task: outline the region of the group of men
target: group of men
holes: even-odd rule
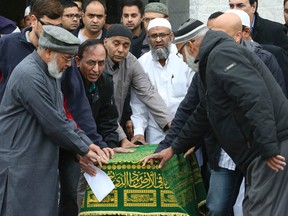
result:
[[[258,0],[229,0],[230,9],[241,9],[242,13],[235,10],[219,15],[209,25],[210,30],[199,20],[189,19],[173,34],[168,14],[168,9],[163,3],[150,3],[145,6],[138,0],[123,0],[121,24],[113,24],[106,30],[105,23],[107,8],[101,0],[89,0],[84,2],[81,17],[79,6],[67,0],[62,4],[56,0],[36,0],[32,2],[30,16],[31,26],[26,28],[20,33],[15,33],[0,39],[0,165],[0,215],[77,215],[86,186],[80,168],[92,175],[96,174],[88,163],[106,163],[117,152],[134,152],[129,147],[136,147],[135,142],[160,144],[155,153],[142,159],[143,165],[158,159],[160,169],[175,154],[184,153],[200,147],[204,140],[211,171],[207,200],[208,215],[231,215],[243,176],[247,182],[243,207],[244,215],[285,215],[287,197],[285,193],[287,174],[285,159],[288,155],[288,121],[286,92],[287,74],[285,66],[287,43],[288,39],[282,25],[260,18],[257,12]],[[251,30],[252,39],[261,44],[270,44],[261,46],[244,37],[247,28]],[[120,124],[123,119],[127,120],[127,128],[123,129]],[[60,198],[58,207],[58,174],[60,182]],[[280,61],[279,53],[283,54]]]
[[[243,15],[236,11],[220,15],[208,28],[227,33],[210,31],[196,20],[190,20],[182,25],[175,35],[175,42],[180,51],[185,46],[190,51],[183,53],[184,59],[191,58],[198,62],[199,72],[194,76],[195,80],[199,74],[200,84],[192,81],[187,94],[178,109],[167,136],[159,145],[158,149],[159,153],[143,158],[144,165],[149,161],[160,160],[160,168],[175,154],[186,151],[191,147],[197,145],[205,135],[206,148],[212,170],[207,199],[207,206],[209,210],[209,215],[231,215],[243,174],[246,178],[246,189],[243,210],[244,215],[283,215],[285,211],[284,203],[287,197],[282,190],[286,187],[283,183],[287,179],[285,157],[287,157],[287,128],[286,115],[287,100],[285,96],[286,91],[284,78],[287,68],[283,67],[278,73],[282,58],[271,58],[271,53],[263,52],[259,46],[242,39],[242,28],[253,26],[255,30],[251,37],[256,41],[277,45],[285,49],[287,44],[282,25],[260,18],[256,11],[258,1],[239,1],[229,0],[230,8],[237,8],[246,12],[248,17],[248,24],[242,21]],[[269,56],[269,64],[273,63],[280,64],[271,71],[262,62],[263,58]],[[193,106],[193,98],[200,94],[200,103]],[[234,41],[248,45],[251,51],[238,45]],[[250,52],[254,52],[262,55],[262,61]],[[281,75],[273,78],[270,73]],[[233,160],[227,158],[227,152]],[[211,127],[214,136],[211,136]],[[278,84],[274,81],[278,78]],[[276,100],[275,95],[280,96]],[[236,173],[234,161],[237,167]]]
[[[77,215],[79,210],[77,203],[77,187],[80,174],[79,163],[91,176],[97,173],[87,164],[97,162],[100,166],[114,156],[114,152],[132,152],[126,147],[137,147],[129,141],[119,124],[125,100],[131,87],[139,97],[146,105],[162,129],[167,128],[172,119],[167,107],[160,96],[151,84],[147,76],[137,60],[129,51],[132,38],[132,31],[127,27],[121,24],[115,24],[106,31],[99,23],[100,19],[104,25],[106,16],[100,13],[106,13],[105,4],[99,1],[88,1],[83,6],[83,21],[84,27],[79,28],[77,35],[79,39],[59,26],[63,25],[62,18],[78,19],[76,12],[66,13],[59,1],[37,0],[32,2],[30,17],[32,26],[24,29],[22,33],[14,34],[1,40],[1,151],[1,167],[1,215],[57,215],[58,189],[58,169],[60,182],[59,215]],[[23,95],[21,99],[8,90],[13,80],[10,76],[15,77],[13,89]],[[32,76],[36,69],[40,69],[33,79],[27,75],[28,81],[21,78],[17,81],[18,73],[25,77],[27,71]],[[99,40],[86,37],[93,35],[100,29]],[[40,200],[47,200],[37,207],[33,205]],[[85,27],[90,24],[91,28],[87,32]],[[87,13],[87,25],[84,20],[85,13]],[[27,199],[27,194],[37,194]],[[104,10],[97,11],[94,7],[99,7]],[[20,145],[21,139],[26,145]],[[13,153],[13,148],[17,151],[17,155]],[[23,185],[20,189],[14,185]],[[20,184],[21,179],[25,179],[24,183]],[[83,37],[85,41],[80,45]],[[41,145],[45,145],[42,152]],[[62,147],[58,153],[58,146]],[[63,115],[65,107],[66,115]],[[106,71],[102,74],[104,67]],[[46,181],[41,180],[45,177]]]

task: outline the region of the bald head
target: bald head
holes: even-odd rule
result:
[[[225,13],[216,18],[215,19],[210,27],[210,29],[217,31],[222,31],[234,38],[238,44],[240,41],[242,36],[242,23],[240,17],[235,14],[229,13]],[[241,36],[239,39],[240,34]]]

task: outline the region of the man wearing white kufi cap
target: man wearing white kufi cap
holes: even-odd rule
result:
[[[147,31],[150,51],[138,59],[140,63],[149,77],[152,84],[158,91],[160,95],[166,104],[170,112],[174,115],[179,105],[186,93],[194,74],[188,66],[183,62],[182,58],[177,56],[175,52],[171,52],[171,47],[174,36],[172,31],[170,22],[164,18],[156,18],[151,20],[148,26]],[[149,143],[157,144],[164,139],[166,133],[158,126],[153,117],[147,110],[146,106],[135,96],[134,91],[131,94],[131,105],[133,114],[131,118],[134,125],[134,135],[144,136],[145,129],[146,131],[146,142]]]
[[[152,23],[150,20],[150,22],[147,29],[149,33],[149,31],[150,29],[156,27],[165,27],[169,29],[170,30],[171,30],[171,26],[170,22],[166,19],[162,18],[155,18]]]

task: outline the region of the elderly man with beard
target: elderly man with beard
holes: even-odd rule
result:
[[[148,26],[148,36],[150,49],[151,50],[138,59],[141,64],[155,89],[157,90],[164,101],[170,112],[174,115],[180,103],[184,97],[191,82],[194,72],[183,62],[182,58],[177,56],[175,53],[171,52],[171,46],[174,36],[172,31],[170,22],[164,18],[156,18],[151,20]],[[146,130],[146,139],[147,143],[157,144],[164,139],[166,133],[158,126],[153,117],[146,107],[137,97],[132,90],[131,95],[131,106],[133,114],[131,118],[134,126],[134,136],[143,136],[144,140],[144,133]]]
[[[210,129],[205,136],[203,144],[204,143],[208,158],[208,162],[211,169],[210,179],[203,176],[204,180],[209,181],[209,185],[206,204],[209,210],[209,215],[231,215],[233,210],[233,206],[236,200],[243,175],[238,170],[233,162],[228,159],[224,151],[217,145],[217,141],[211,131]],[[172,122],[171,128],[169,129],[168,133],[158,146],[156,153],[170,146],[173,141],[177,136],[189,117],[193,113],[204,94],[204,90],[200,80],[199,73],[195,73],[192,82],[185,97],[179,106]],[[188,52],[188,40],[194,40],[204,34],[208,30],[202,22],[194,20],[190,20],[190,24],[197,29],[185,32],[183,30],[177,33],[175,39],[176,46],[178,47],[178,54],[182,55],[184,60],[194,72],[198,72],[199,68],[198,63],[194,63],[195,58]]]
[[[38,49],[29,55],[21,62],[16,67],[11,75],[6,88],[0,108],[0,179],[1,183],[0,192],[0,214],[4,216],[19,215],[37,215],[46,216],[57,215],[58,209],[58,168],[59,146],[73,151],[79,154],[88,161],[101,165],[108,162],[104,153],[85,135],[83,131],[77,128],[75,122],[67,119],[65,113],[63,106],[63,98],[61,92],[59,79],[65,69],[71,65],[71,61],[78,48],[80,41],[70,33],[62,28],[54,26],[43,26],[43,32],[40,37]]]
[[[38,41],[42,31],[42,27],[46,25],[61,25],[61,18],[63,11],[60,1],[42,0],[36,0],[31,3],[31,26],[24,29],[22,33],[12,34],[0,39],[0,103],[4,93],[6,85],[12,72],[16,65],[22,61],[26,56],[34,51],[38,46]],[[101,136],[97,132],[97,127],[94,120],[88,100],[86,99],[85,92],[80,89],[84,88],[80,76],[80,85],[74,74],[69,74],[69,76],[63,76],[61,85],[71,86],[68,97],[63,90],[64,98],[64,104],[67,108],[67,116],[74,119],[77,124],[93,142],[99,146],[105,153],[108,157],[112,157],[114,153],[113,153],[112,149],[107,148],[107,144],[103,140]],[[78,180],[80,173],[80,165],[75,159],[75,152],[60,148],[59,170],[60,190],[59,215],[78,215],[77,198],[77,190]]]
[[[243,205],[244,215],[286,215],[287,206],[287,171],[285,159],[288,155],[288,116],[287,112],[288,102],[281,89],[263,62],[252,52],[236,43],[231,37],[224,33],[206,29],[202,34],[195,38],[187,37],[191,31],[196,30],[195,20],[190,20],[181,26],[175,35],[179,44],[186,44],[189,53],[199,61],[199,72],[205,95],[193,113],[188,119],[184,126],[168,148],[158,153],[148,156],[141,160],[144,166],[150,160],[160,160],[159,168],[163,167],[165,163],[171,159],[173,155],[186,151],[200,141],[210,127],[217,138],[219,146],[223,148],[233,160],[237,166],[246,177],[245,194]]]

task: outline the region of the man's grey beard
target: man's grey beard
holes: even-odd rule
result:
[[[184,50],[186,58],[186,62],[189,67],[195,72],[199,72],[199,62],[195,63],[194,64],[195,58],[192,56],[191,56],[186,48],[186,47],[185,45]]]
[[[61,78],[63,73],[61,72],[57,63],[57,55],[59,54],[55,54],[51,61],[47,63],[48,69],[49,74],[56,79],[57,79]]]
[[[157,60],[156,61],[163,59],[167,59],[170,53],[171,47],[171,42],[169,42],[166,47],[157,49],[152,48],[152,47],[149,43],[149,45],[151,52],[153,60]]]

